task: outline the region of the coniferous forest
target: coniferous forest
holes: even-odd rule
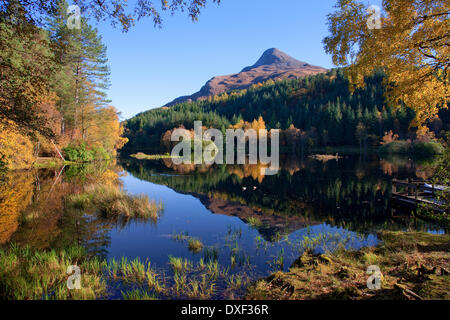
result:
[[[201,120],[206,127],[219,128],[224,132],[230,127],[241,127],[239,123],[251,122],[262,118],[267,129],[281,129],[286,153],[295,150],[332,146],[377,147],[386,134],[395,134],[401,139],[410,139],[415,137],[416,130],[410,126],[416,112],[406,106],[394,107],[386,102],[383,83],[384,75],[380,70],[365,80],[365,87],[350,93],[349,83],[342,69],[333,69],[327,73],[309,76],[299,79],[276,81],[270,80],[247,89],[210,97],[202,101],[186,102],[170,107],[154,109],[141,113],[125,122],[126,136],[130,141],[123,150],[127,152],[145,151],[158,153],[164,133],[169,130],[181,126],[192,130],[194,121]],[[427,124],[438,138],[442,130],[448,130],[450,112],[441,109],[439,116]]]

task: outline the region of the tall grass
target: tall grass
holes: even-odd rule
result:
[[[27,247],[20,247],[13,244],[5,249],[0,249],[0,299],[26,300],[35,299],[54,299],[58,300],[73,299],[95,299],[100,297],[106,293],[106,283],[102,278],[102,269],[106,266],[105,262],[95,259],[86,259],[86,255],[84,249],[78,247],[57,251],[53,250],[49,251],[37,251]],[[69,276],[67,273],[68,267],[74,265],[79,267],[83,275],[81,278],[81,289],[75,290],[69,290],[67,286],[67,280]]]
[[[192,268],[192,262],[186,259],[169,256],[169,263],[172,269],[175,274],[183,272],[188,271]]]

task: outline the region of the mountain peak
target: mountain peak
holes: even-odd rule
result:
[[[270,48],[264,52],[257,62],[253,65],[245,68],[239,73],[225,76],[218,76],[211,79],[197,92],[189,96],[182,96],[165,105],[168,106],[187,101],[193,101],[205,99],[211,96],[217,95],[235,90],[247,89],[250,85],[261,83],[270,79],[274,80],[293,79],[303,77],[312,74],[322,73],[327,71],[326,69],[303,62],[295,59],[278,49],[274,48]]]
[[[240,72],[245,72],[258,67],[263,66],[275,66],[282,69],[296,69],[305,67],[309,66],[309,64],[295,59],[290,56],[282,51],[276,48],[271,48],[266,50],[255,64],[251,66],[245,68]]]

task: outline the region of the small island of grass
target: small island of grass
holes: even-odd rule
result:
[[[87,186],[82,193],[72,195],[68,197],[67,204],[75,208],[84,209],[93,208],[109,216],[117,217],[122,216],[128,218],[132,218],[151,219],[156,220],[160,211],[162,210],[162,203],[158,203],[154,200],[150,201],[147,195],[128,195],[125,191],[114,186],[102,185],[92,184],[94,185]]]
[[[129,156],[139,160],[150,160],[169,159],[177,158],[179,157],[174,157],[168,153],[162,154],[158,154],[148,155],[144,153],[140,152],[139,152],[135,154],[132,154]]]

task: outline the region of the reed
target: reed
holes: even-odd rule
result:
[[[32,249],[28,247],[22,247],[12,244],[9,247],[0,249],[0,299],[25,300],[31,300],[42,299],[46,300],[87,299],[96,299],[106,294],[106,283],[102,277],[102,271],[106,267],[106,263],[94,258],[87,260],[85,250],[79,247],[70,248],[63,250],[40,251]],[[68,276],[67,274],[68,266],[76,265],[80,268],[83,275],[81,278],[81,289],[77,290],[68,290],[67,283]]]
[[[174,273],[178,273],[185,272],[190,270],[192,266],[192,262],[186,259],[169,256],[169,263]]]
[[[201,241],[197,239],[192,238],[188,240],[188,249],[193,252],[196,253],[197,253],[201,252],[204,246],[202,242]]]

